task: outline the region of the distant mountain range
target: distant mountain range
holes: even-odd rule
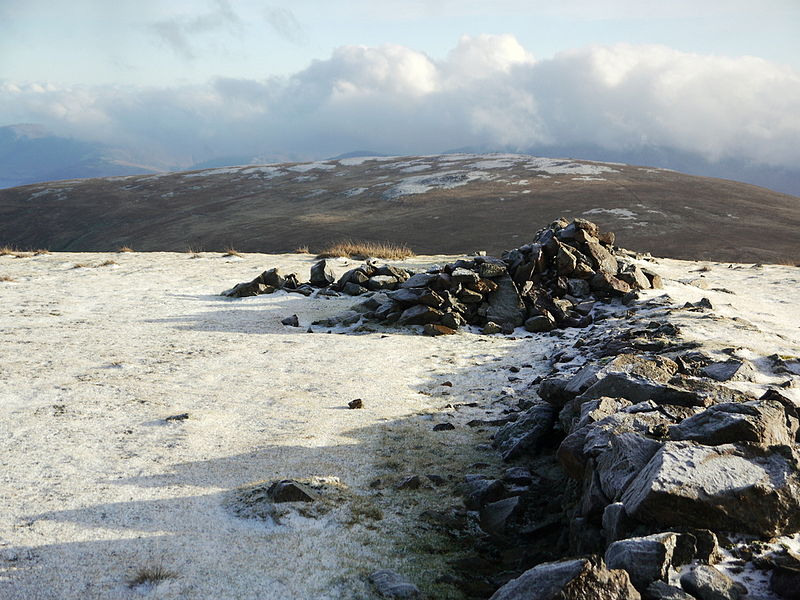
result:
[[[620,246],[668,257],[743,262],[800,262],[800,202],[797,197],[742,183],[648,167],[511,154],[446,154],[414,157],[347,157],[326,161],[202,169],[189,172],[112,177],[36,184],[0,191],[0,245],[70,251],[102,251],[127,246],[143,251],[221,250],[229,245],[245,252],[288,252],[305,245],[313,251],[346,238],[407,243],[416,253],[463,253],[481,249],[495,253],[527,243],[536,230],[559,217],[584,217],[617,234]]]
[[[144,164],[133,159],[128,151],[93,142],[57,136],[36,125],[23,124],[0,127],[0,188],[55,180],[151,173],[182,170],[178,165],[156,164]],[[757,185],[781,192],[800,196],[800,167],[793,169],[767,166],[734,159],[712,162],[697,154],[658,147],[650,147],[615,150],[594,146],[547,145],[520,149],[483,146],[474,146],[448,150],[444,154],[463,153],[518,152],[539,156],[555,156],[579,159],[645,165],[676,170],[684,173],[729,179]],[[189,168],[198,169],[301,160],[291,155],[273,153],[257,156],[243,154],[218,156],[196,162]],[[391,154],[374,150],[360,150],[341,154],[331,158],[340,159],[362,156],[387,156]]]
[[[24,124],[0,127],[0,188],[5,188],[32,183],[56,180],[150,173],[154,169],[126,162],[122,151],[113,149],[97,143],[57,136],[36,125]]]

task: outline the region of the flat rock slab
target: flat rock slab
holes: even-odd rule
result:
[[[731,444],[711,447],[689,442],[667,442],[653,457],[644,469],[630,484],[621,498],[627,512],[641,522],[667,527],[679,525],[773,536],[800,531],[800,490],[797,460],[787,447],[766,448]]]

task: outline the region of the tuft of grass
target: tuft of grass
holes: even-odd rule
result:
[[[241,253],[232,247],[228,246],[230,247],[225,248],[223,255],[223,256],[227,256],[242,257],[242,253]]]
[[[110,260],[106,260],[98,265],[96,266],[100,267],[116,265],[120,264],[118,263],[112,259],[108,259]]]
[[[47,249],[37,249],[33,251],[34,255],[38,256],[39,255],[47,255],[52,253]]]
[[[130,247],[126,245],[124,246],[119,247],[117,251],[120,253],[130,253],[135,251]]]
[[[358,259],[377,258],[398,260],[413,257],[414,253],[407,245],[388,242],[373,242],[345,240],[334,244],[324,249],[318,253],[317,258],[348,257]]]
[[[310,254],[310,251],[308,246],[307,245],[303,245],[296,248],[295,247],[294,253],[301,254]]]
[[[189,254],[190,254],[190,258],[194,259],[201,258],[201,255],[199,254],[200,250],[197,249],[190,245],[188,247],[187,245],[185,252]]]
[[[92,266],[91,264],[87,263],[75,263],[72,268],[73,269],[86,268],[91,268]]]
[[[0,282],[12,282],[16,281],[15,279],[10,276],[6,275],[0,275]]]
[[[6,245],[7,246],[0,247],[0,256],[11,256],[17,258],[24,258],[29,257],[34,255],[28,252],[24,252],[14,247]]]
[[[177,577],[177,574],[161,565],[141,567],[132,578],[128,582],[129,587],[133,588],[142,585],[156,585],[165,580]]]

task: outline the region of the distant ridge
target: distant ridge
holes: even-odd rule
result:
[[[143,251],[183,251],[188,247],[215,251],[231,245],[244,252],[289,252],[302,245],[315,249],[344,238],[405,243],[418,253],[464,253],[480,249],[495,252],[525,244],[537,229],[559,217],[585,217],[618,234],[619,245],[674,258],[755,262],[759,261],[800,262],[800,202],[798,198],[746,184],[645,167],[514,154],[449,154],[411,157],[350,156],[311,163],[212,168],[188,172],[53,182],[0,191],[0,245],[80,251],[112,250],[125,245]]]

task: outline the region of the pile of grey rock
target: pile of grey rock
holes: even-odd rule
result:
[[[238,297],[270,293],[278,289],[309,295],[315,292],[328,295],[346,294],[353,296],[373,294],[374,300],[368,304],[366,318],[389,324],[426,326],[426,332],[432,334],[451,333],[460,326],[468,324],[483,327],[485,333],[509,333],[521,326],[532,332],[549,331],[558,327],[584,327],[592,322],[592,308],[597,300],[621,297],[626,301],[632,299],[636,291],[661,286],[659,275],[637,266],[633,259],[636,254],[614,247],[614,233],[602,233],[594,223],[579,218],[570,223],[562,219],[539,231],[531,243],[505,253],[501,257],[477,256],[418,273],[370,260],[335,279],[331,261],[321,260],[312,267],[310,281],[301,284],[295,275],[285,275],[273,268],[250,282],[242,283],[222,294],[227,296]]]
[[[571,376],[556,374],[540,382],[532,404],[494,434],[494,444],[504,459],[526,465],[534,482],[537,468],[547,456],[553,458],[564,478],[551,486],[560,489],[557,495],[542,486],[521,490],[505,481],[480,480],[464,502],[479,511],[483,530],[512,546],[527,543],[522,532],[537,532],[537,543],[547,540],[547,522],[561,529],[561,556],[595,555],[594,559],[559,560],[538,565],[499,589],[492,599],[553,598],[584,598],[576,591],[599,582],[615,591],[607,597],[598,591],[596,597],[664,599],[681,598],[736,600],[748,591],[715,566],[720,560],[719,536],[747,535],[766,540],[800,531],[800,409],[775,388],[756,398],[719,383],[745,376],[747,364],[730,369],[732,360],[717,362],[698,351],[675,354],[623,354],[591,360]],[[786,598],[800,598],[800,557],[787,550],[778,553],[762,543],[758,568],[771,571],[772,591]],[[552,585],[563,595],[538,595],[537,591]],[[668,574],[679,568],[679,585],[670,585]]]

